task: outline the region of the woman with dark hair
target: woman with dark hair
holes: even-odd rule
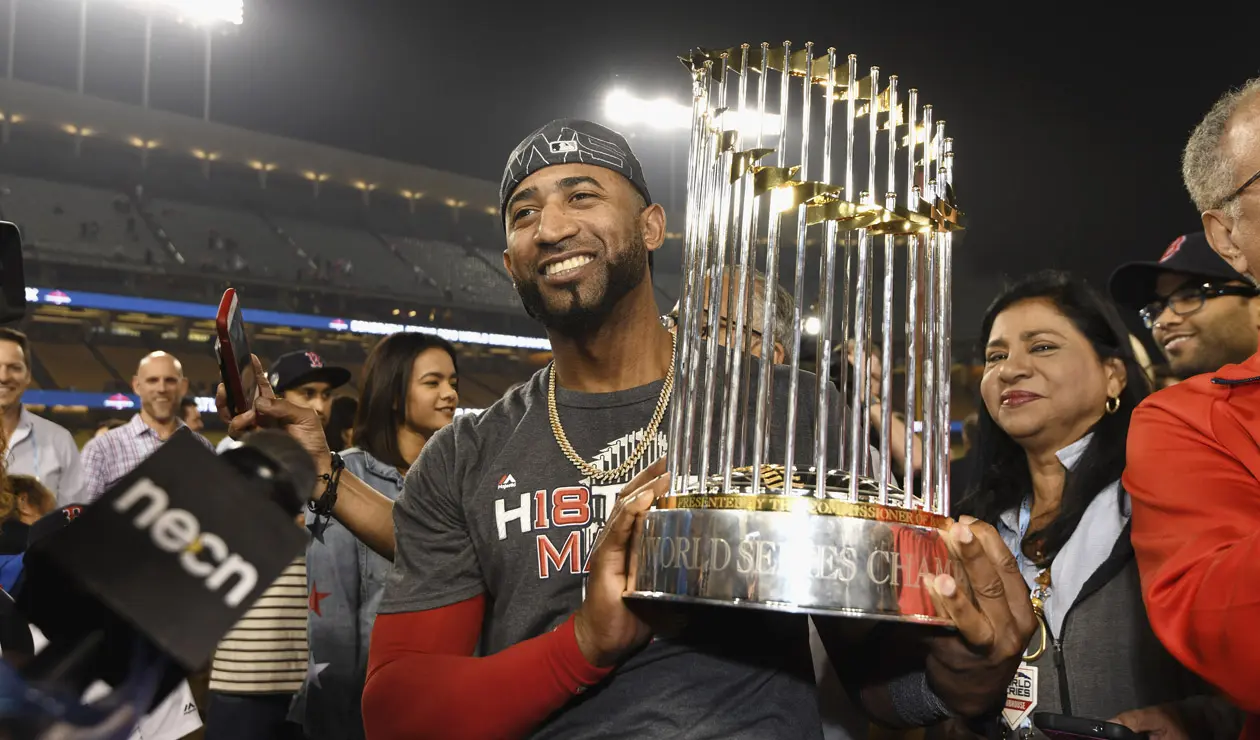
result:
[[[360,704],[365,678],[370,636],[390,563],[361,543],[336,520],[329,520],[325,529],[315,526],[316,535],[307,550],[309,601],[308,628],[310,655],[309,676],[295,704],[294,719],[301,721],[310,740],[364,738]],[[402,492],[404,477],[430,438],[452,421],[458,404],[456,351],[450,343],[434,335],[407,332],[390,335],[378,342],[365,363],[352,438],[354,446],[340,453],[347,470],[378,491],[396,500]]]
[[[1045,272],[1020,280],[997,297],[986,313],[981,330],[984,360],[975,454],[975,477],[956,509],[994,525],[1016,557],[1042,625],[1024,658],[1035,687],[1035,710],[1112,721],[1165,738],[1236,737],[1239,727],[1213,727],[1210,692],[1167,654],[1153,634],[1146,617],[1129,532],[1130,502],[1121,485],[1130,415],[1149,390],[1118,314],[1084,282],[1063,273]],[[1029,713],[1001,731],[1007,737],[1037,737]]]
[[[352,439],[355,420],[358,407],[358,400],[352,396],[337,396],[331,403],[328,422],[325,426],[325,434],[330,452],[340,452],[353,445]]]

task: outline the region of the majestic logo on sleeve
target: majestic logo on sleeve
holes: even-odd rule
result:
[[[511,534],[533,535],[536,542],[538,579],[548,579],[555,573],[579,574],[586,572],[588,558],[597,534],[611,512],[617,495],[633,477],[666,453],[666,436],[661,432],[625,480],[612,484],[594,485],[587,477],[572,485],[529,491],[529,480],[521,483],[526,490],[517,495],[508,494],[494,502],[498,540],[503,541]],[[614,470],[627,456],[631,455],[643,438],[644,433],[640,430],[622,437],[605,447],[593,462],[603,470]],[[498,489],[505,489],[504,484],[512,475],[501,477]]]

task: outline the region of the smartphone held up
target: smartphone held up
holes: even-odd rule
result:
[[[237,292],[231,287],[224,292],[216,317],[217,336],[215,346],[222,380],[227,396],[228,403],[233,415],[239,415],[250,409],[257,397],[259,385],[253,366],[251,352]]]

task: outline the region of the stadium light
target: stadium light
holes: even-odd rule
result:
[[[369,183],[362,181],[356,181],[352,183],[353,187],[361,191],[362,199],[365,206],[369,206],[370,204],[371,193],[377,188],[377,184],[373,183]]]
[[[244,0],[129,0],[129,4],[146,13],[164,13],[197,25],[224,23],[242,26],[244,18]]]
[[[605,99],[604,115],[612,123],[623,126],[645,126],[658,130],[686,130],[690,128],[692,115],[690,107],[665,98],[650,100],[639,98],[619,88],[610,92]],[[736,129],[746,136],[756,136],[758,124],[757,113],[750,111],[742,113],[733,111],[723,115],[723,120],[728,126],[733,122]],[[763,133],[768,136],[777,136],[781,128],[780,115],[767,113],[762,119],[764,127]]]
[[[329,179],[330,175],[326,173],[317,173],[313,171],[304,171],[302,174],[303,177],[312,183],[313,191],[313,197],[318,198],[320,193],[320,185]]]
[[[211,68],[214,26],[223,25],[242,26],[244,19],[244,0],[127,0],[128,4],[144,14],[145,20],[143,76],[142,81],[142,107],[149,108],[152,31],[153,18],[155,14],[162,14],[204,29],[205,55],[204,65],[203,120],[210,120]],[[80,67],[82,70],[83,26],[81,22],[81,46]],[[87,0],[82,0],[85,16]]]

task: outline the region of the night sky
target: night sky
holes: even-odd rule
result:
[[[385,2],[381,0],[247,0],[245,26],[214,43],[213,118],[222,122],[498,181],[506,155],[523,135],[553,117],[599,117],[604,92],[616,84],[644,97],[667,95],[686,102],[689,78],[675,57],[689,47],[806,40],[858,54],[859,65],[877,64],[932,100],[957,144],[956,190],[971,226],[955,261],[960,283],[995,284],[1000,276],[1050,266],[1072,268],[1100,285],[1116,263],[1157,256],[1177,234],[1197,228],[1198,219],[1180,183],[1179,152],[1190,129],[1222,91],[1260,73],[1260,12],[1253,3],[1203,4],[1158,17],[1101,9],[1110,3],[1080,5],[1012,3],[958,12],[907,3],[571,3]],[[74,88],[78,8],[77,0],[21,0],[16,66],[18,78]],[[142,21],[114,0],[93,0],[89,10],[88,93],[138,103]],[[199,116],[202,54],[197,34],[169,23],[158,23],[154,49],[153,106]],[[670,191],[668,134],[645,131],[632,138],[659,201]],[[1191,8],[1220,13],[1220,17],[1192,17]],[[680,162],[686,143],[679,139],[675,152]]]

